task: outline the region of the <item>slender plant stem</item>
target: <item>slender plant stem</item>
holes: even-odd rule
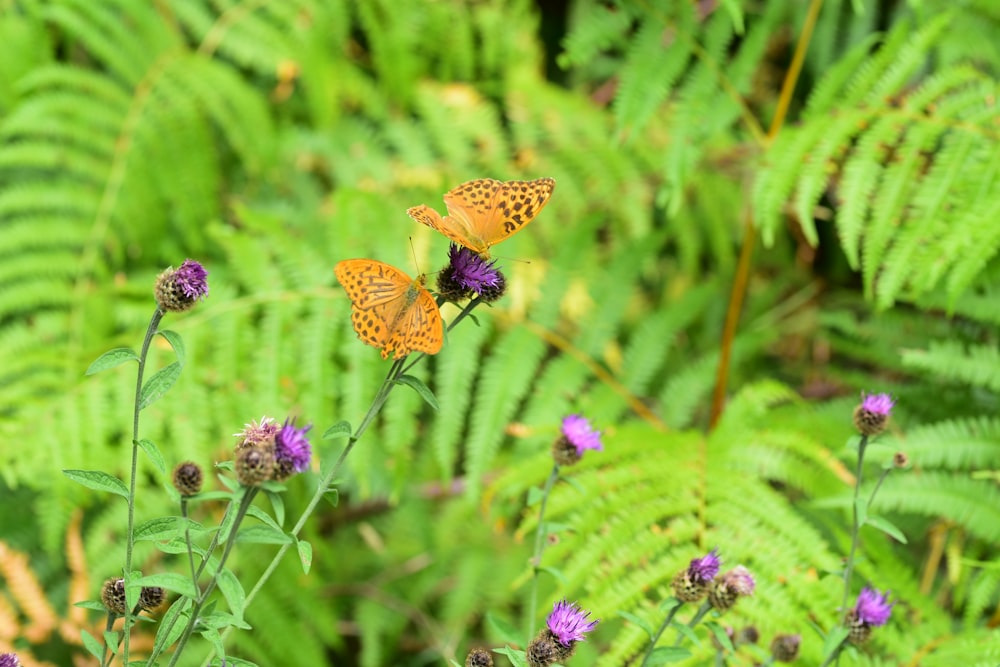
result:
[[[100,666],[105,667],[110,664],[111,659],[113,658],[113,654],[109,652],[109,648],[105,642]],[[116,615],[109,611],[107,617],[105,631],[110,633],[113,629],[113,625],[116,618]]]
[[[188,519],[188,508],[187,499],[182,497],[181,500],[181,509],[182,517],[185,521],[185,525],[184,534],[186,547],[192,578],[193,585],[197,588],[198,582],[198,574],[195,569],[193,552]]]
[[[869,497],[867,505],[870,509],[874,501],[875,497],[881,486],[885,480],[891,472],[893,468],[884,469],[877,482],[872,492]]]
[[[198,621],[198,616],[204,604],[217,585],[218,578],[237,540],[238,528],[257,494],[259,487],[250,487],[245,489],[236,515],[227,536],[222,555],[213,575],[195,602],[186,626],[167,667],[173,667],[179,659],[184,647],[191,636]]]
[[[841,613],[846,612],[850,591],[850,583],[854,565],[855,556],[859,539],[860,529],[858,511],[858,503],[862,481],[864,453],[868,442],[868,435],[862,435],[858,447],[858,452],[852,508],[852,514],[853,518],[852,525],[851,545],[844,573],[844,590],[842,598]]]
[[[678,601],[678,603],[670,610],[661,624],[656,634],[652,639],[641,664],[640,667],[645,667],[655,649],[656,645],[680,608],[684,605],[684,601]]]
[[[553,487],[559,476],[560,468],[558,462],[553,468],[543,488],[535,539],[534,552],[532,560],[532,576],[531,589],[529,597],[528,630],[528,640],[534,635],[534,626],[537,607],[537,596],[538,582],[542,553],[544,549],[547,529],[544,519],[547,501]]]
[[[690,628],[694,628],[711,609],[713,607],[706,601],[701,605],[693,618],[688,622],[687,626]],[[678,630],[678,634],[674,646],[680,646],[684,638],[684,634]]]
[[[840,642],[834,650],[824,661],[819,667],[826,667],[832,663],[836,660],[838,660],[844,646],[845,646],[847,640],[846,638]]]
[[[157,308],[150,320],[139,354],[136,384],[134,397],[131,463],[128,502],[128,511],[126,549],[126,557],[123,578],[126,595],[129,589],[131,577],[134,542],[134,517],[138,451],[140,405],[143,377],[149,348],[158,326],[165,313]],[[128,665],[130,648],[130,632],[133,621],[133,615],[130,610],[126,609],[125,620],[123,628],[124,638],[123,654],[122,659],[124,665]]]

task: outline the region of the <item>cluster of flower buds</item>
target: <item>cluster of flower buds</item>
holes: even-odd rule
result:
[[[101,589],[101,600],[108,612],[115,616],[124,616],[127,610],[127,606],[124,581],[120,576],[106,580]],[[165,600],[165,590],[160,587],[145,587],[141,589],[138,605],[140,609],[150,611],[160,606]]]

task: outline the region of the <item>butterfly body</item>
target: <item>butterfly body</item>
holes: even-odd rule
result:
[[[442,218],[437,211],[425,205],[413,207],[407,211],[411,218],[438,231],[453,241],[488,259],[490,247],[516,233],[535,218],[551,197],[555,184],[552,178],[542,178],[529,181],[499,181],[492,179],[476,179],[457,186],[443,196],[449,214]]]
[[[395,360],[414,351],[436,354],[443,344],[443,325],[439,309],[433,297],[425,288],[425,275],[413,280],[402,271],[390,265],[371,259],[351,259],[338,262],[334,273],[352,301],[352,323],[358,336],[363,342],[381,349],[381,355],[384,360],[393,352]]]

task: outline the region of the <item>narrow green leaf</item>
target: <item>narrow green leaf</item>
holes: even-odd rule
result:
[[[436,398],[429,388],[419,379],[414,376],[406,374],[397,378],[396,382],[413,388],[430,407],[437,411],[439,408]]]
[[[162,473],[166,473],[165,461],[161,453],[153,441],[148,439],[140,439],[136,443],[147,455],[153,463],[160,471]]]
[[[246,597],[245,591],[235,575],[228,569],[223,569],[218,573],[217,582],[219,588],[226,600],[232,612],[235,617],[242,620]]]
[[[157,332],[166,339],[174,350],[177,359],[177,363],[182,367],[184,366],[186,355],[184,343],[180,335],[173,331],[169,330],[162,330]]]
[[[241,543],[274,544],[283,544],[291,542],[291,538],[282,531],[266,525],[258,525],[241,529],[236,536],[236,542]]]
[[[857,513],[858,525],[861,526],[865,525],[867,520],[868,508],[868,500],[860,496],[855,501],[854,505]]]
[[[105,643],[111,653],[118,656],[119,650],[119,645],[121,638],[120,632],[114,631],[106,631],[102,632]]]
[[[849,634],[849,630],[841,625],[838,625],[831,629],[824,642],[822,653],[823,658],[828,658],[834,656],[840,649],[843,644],[846,640]]]
[[[100,601],[92,600],[86,600],[73,603],[73,606],[82,608],[87,609],[98,611],[103,613],[107,611],[105,606]]]
[[[644,630],[651,639],[654,637],[654,629],[643,619],[632,613],[624,611],[618,611],[617,615],[631,622]]]
[[[191,616],[188,612],[188,607],[191,601],[186,598],[182,598],[170,606],[161,620],[156,635],[156,640],[158,645],[169,646],[173,644],[180,636],[183,632],[187,619]],[[177,618],[176,622],[172,622],[174,618]],[[169,634],[164,636],[169,630]]]
[[[62,470],[63,474],[72,480],[86,487],[96,490],[109,492],[127,498],[129,493],[128,488],[121,480],[106,473],[101,471],[73,470]]]
[[[103,657],[103,645],[86,630],[81,630],[81,638],[86,649],[99,660]]]
[[[565,586],[569,586],[569,582],[565,575],[559,569],[547,566],[539,567],[539,571],[543,571],[549,573],[561,583]]]
[[[494,649],[494,653],[501,655],[505,655],[514,667],[527,667],[528,665],[524,651],[520,651],[513,649],[509,646],[506,646],[502,649]]]
[[[691,657],[691,652],[687,648],[681,647],[657,647],[650,655],[645,664],[650,667],[679,662]]]
[[[504,619],[498,617],[487,611],[486,616],[486,621],[495,629],[502,640],[509,643],[518,644],[523,644],[523,638],[519,629]]]
[[[138,361],[139,357],[132,349],[123,347],[109,350],[101,355],[89,366],[85,372],[86,377],[131,361]]]
[[[256,518],[269,527],[278,532],[283,532],[280,526],[273,518],[260,508],[255,506],[248,508],[247,514]]]
[[[140,401],[139,408],[144,409],[160,398],[175,384],[181,373],[181,366],[178,362],[174,362],[158,371],[145,382],[140,393]]]
[[[732,641],[726,631],[724,627],[713,621],[706,621],[705,624],[712,633],[717,641],[727,650],[731,652],[736,651]]]
[[[326,440],[334,439],[342,437],[350,437],[353,431],[350,422],[343,420],[336,423],[324,432],[321,439]]]
[[[325,492],[324,497],[327,501],[333,507],[338,507],[339,503],[339,492],[337,488],[332,488]]]
[[[266,495],[271,504],[274,511],[274,520],[278,526],[284,525],[285,513],[284,497],[281,493],[277,493],[264,488],[265,495]]]
[[[197,592],[190,577],[177,573],[159,573],[150,575],[138,577],[131,581],[131,588],[140,589],[144,586],[158,586],[178,593],[185,596],[193,598],[197,596]]]
[[[184,536],[185,528],[197,532],[201,531],[201,525],[192,520],[177,516],[169,516],[165,517],[159,517],[145,521],[135,528],[134,537],[135,541],[150,540],[168,540]]]
[[[892,537],[902,544],[907,544],[907,540],[905,534],[897,527],[883,517],[875,515],[869,515],[866,520],[866,524],[874,527]]]
[[[298,554],[305,574],[308,574],[311,568],[313,556],[313,550],[310,542],[299,540],[296,543]]]

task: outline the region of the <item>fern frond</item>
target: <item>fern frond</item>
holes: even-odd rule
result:
[[[903,363],[908,367],[929,372],[942,378],[988,389],[994,392],[1000,391],[1000,355],[995,344],[965,346],[959,342],[943,340],[932,341],[926,350],[908,350],[903,352]]]

